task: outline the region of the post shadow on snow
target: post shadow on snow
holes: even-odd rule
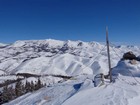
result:
[[[73,87],[77,92],[79,90],[84,83],[85,82],[83,82],[73,85]],[[92,83],[95,84],[95,81],[92,80]]]
[[[81,86],[83,83],[84,82],[77,84],[73,85],[73,86],[75,90],[79,90]]]

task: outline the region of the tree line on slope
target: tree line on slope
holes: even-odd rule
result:
[[[45,86],[46,85],[42,84],[40,79],[38,77],[38,81],[34,83],[33,81],[29,82],[26,80],[26,82],[24,85],[20,79],[17,79],[17,81],[15,85],[16,86],[11,86],[13,85],[9,86],[8,84],[4,86],[2,90],[0,92],[0,105],[4,103],[6,103],[19,97],[20,96],[21,96],[29,92],[32,92],[37,90]]]

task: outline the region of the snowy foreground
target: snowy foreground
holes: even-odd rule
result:
[[[134,78],[126,76],[123,76],[119,75],[115,81],[115,82],[110,84],[108,81],[109,80],[106,80],[106,84],[99,87],[94,87],[94,85],[92,81],[92,77],[90,76],[80,76],[76,78],[74,79],[76,80],[70,80],[63,83],[58,83],[54,85],[47,87],[41,89],[33,93],[29,93],[16,99],[16,100],[10,102],[4,105],[139,105],[140,95],[140,84],[137,83]],[[137,77],[136,79],[140,81],[139,77],[138,79]]]
[[[3,105],[139,105],[140,95],[140,63],[138,60],[135,64],[131,64],[129,60],[123,61],[120,60],[124,53],[128,51],[133,51],[136,56],[140,56],[140,48],[136,46],[116,46],[112,45],[110,48],[111,58],[111,63],[113,70],[113,81],[111,84],[108,79],[105,80],[105,84],[101,86],[95,87],[94,84],[94,76],[100,73],[108,74],[108,68],[107,55],[105,45],[95,42],[70,41],[60,41],[49,39],[50,40],[28,41],[18,41],[14,43],[9,45],[1,44],[0,47],[0,75],[5,75],[0,77],[0,84],[5,80],[10,79],[16,79],[16,76],[9,76],[9,74],[26,73],[38,74],[43,76],[45,74],[53,74],[69,76],[73,76],[73,78],[66,80],[61,79],[63,78],[57,78],[49,76],[50,77],[41,77],[42,82],[47,84],[47,86],[37,91],[30,93],[28,93],[8,103]],[[35,81],[37,78],[30,77],[32,78],[27,78],[31,81]]]

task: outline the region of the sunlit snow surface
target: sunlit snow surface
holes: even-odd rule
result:
[[[87,74],[91,74],[95,75],[101,72],[102,72],[107,75],[108,71],[107,54],[105,45],[103,45],[97,42],[93,42],[73,41],[69,41],[71,40],[66,41],[62,41],[56,40],[49,39],[45,40],[38,40],[20,41],[16,41],[15,43],[7,45],[0,47],[0,74],[12,74],[25,72],[29,73],[40,74],[53,74],[72,75]],[[116,65],[121,58],[124,53],[125,52],[130,51],[134,51],[134,52],[138,57],[140,53],[140,48],[136,46],[112,46],[111,48],[110,46],[111,59],[111,63],[112,67],[116,66]]]
[[[51,85],[48,87],[43,88],[35,92],[24,95],[4,105],[7,105],[52,105],[139,105],[140,93],[140,84],[139,84],[131,77],[119,75],[113,84],[108,82],[110,81],[106,80],[106,84],[99,87],[94,87],[94,85],[92,81],[92,76],[81,75],[74,80],[70,80],[62,83],[58,83],[54,85]],[[140,81],[139,77],[138,79],[137,77],[136,79]]]
[[[42,78],[42,82],[47,83],[47,86],[35,92],[26,94],[4,105],[139,105],[140,95],[140,62],[137,62],[137,64],[133,65],[128,61],[119,61],[125,52],[129,51],[133,51],[136,56],[140,56],[140,48],[136,46],[114,46],[110,47],[111,59],[111,63],[113,70],[113,83],[109,83],[109,80],[105,80],[105,85],[98,87],[94,87],[94,83],[93,81],[95,75],[101,73],[108,74],[108,66],[107,55],[105,45],[95,42],[70,41],[61,41],[49,39],[47,40],[40,40],[22,41],[18,41],[12,44],[0,48],[0,73],[3,74],[27,73],[40,74],[40,75],[47,74],[57,74],[74,76],[73,80],[64,81],[59,78],[47,77],[49,78]],[[37,80],[34,78],[29,78],[29,80]],[[1,78],[1,81],[5,80],[5,78]],[[59,80],[63,83],[58,83]],[[15,78],[14,76],[10,78]]]

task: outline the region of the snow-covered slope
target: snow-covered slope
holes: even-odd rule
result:
[[[136,63],[137,64],[131,64],[129,60],[124,60],[126,61],[119,61],[116,67],[113,68],[113,73],[114,75],[119,74],[123,75],[128,76],[140,77],[140,64],[138,60]]]
[[[8,45],[9,44],[0,43],[0,47],[4,47]]]
[[[88,76],[84,75],[79,77],[74,80],[70,80],[62,83],[55,84],[48,87],[45,87],[35,92],[26,94],[4,105],[48,105],[139,105],[140,95],[140,84],[139,84],[131,77],[119,75],[115,81],[114,83],[109,83],[107,79],[106,82],[106,84],[100,87],[94,87],[92,80],[93,79]],[[136,79],[140,81],[140,78],[136,78]]]
[[[101,44],[97,42],[69,41],[61,41],[49,39],[47,40],[38,40],[22,41],[18,41],[12,44],[8,45],[4,47],[0,47],[0,73],[3,74],[29,73],[38,74],[44,75],[45,74],[53,74],[70,75],[75,76],[70,80],[65,81],[58,78],[59,79],[50,77],[46,78],[42,78],[43,83],[47,82],[47,86],[37,91],[30,93],[28,93],[4,105],[139,105],[140,95],[140,61],[133,65],[129,61],[125,61],[120,60],[124,53],[129,51],[133,51],[136,56],[140,56],[140,48],[136,46],[111,46],[110,48],[111,58],[111,62],[113,74],[113,83],[109,83],[109,80],[105,79],[105,85],[98,87],[94,87],[94,75],[101,73],[108,74],[108,66],[107,55],[105,45]],[[55,83],[49,83],[53,81]]]
[[[140,95],[140,76],[138,76],[138,75],[140,71],[138,68],[140,64],[138,61],[136,65],[132,65],[129,61],[120,61],[117,65],[113,70],[113,74],[114,82],[110,83],[108,79],[105,79],[105,84],[99,87],[94,87],[94,83],[93,81],[94,75],[81,75],[74,77],[74,79],[66,81],[61,83],[57,83],[41,89],[35,92],[26,94],[8,103],[4,104],[5,105],[53,105],[139,105]],[[127,69],[126,67],[128,67],[130,71],[134,70],[134,71],[130,73]],[[131,69],[131,66],[135,67]]]
[[[21,41],[17,41],[14,43],[4,47],[0,47],[0,68],[1,74],[5,73],[6,74],[12,74],[24,72],[38,74],[55,74],[70,75],[89,74],[93,74],[95,75],[101,72],[105,73],[106,74],[108,73],[107,66],[108,68],[107,59],[107,55],[105,45],[95,42],[72,41],[68,40],[69,41],[62,41],[50,39],[46,39],[48,40],[35,40]],[[123,53],[127,51],[135,51],[138,56],[139,52],[139,47],[131,46],[121,46],[117,47],[113,46],[110,50],[111,50],[112,66],[114,67],[120,59],[121,56],[122,58]],[[117,56],[119,55],[120,57]]]

